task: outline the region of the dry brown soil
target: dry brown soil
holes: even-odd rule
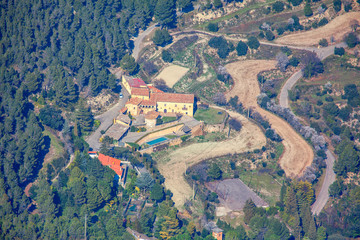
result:
[[[304,46],[311,46],[318,45],[319,41],[324,38],[329,42],[332,35],[336,42],[341,42],[345,34],[352,31],[350,24],[352,20],[356,20],[360,22],[360,12],[350,12],[339,16],[332,20],[326,25],[322,27],[312,30],[305,32],[301,32],[285,36],[277,39],[275,42],[280,44],[284,44]]]
[[[250,60],[248,61],[239,61],[226,65],[226,68],[233,78],[235,82],[233,89],[227,94],[227,98],[237,95],[245,108],[251,107],[258,112],[268,120],[272,127],[283,139],[284,151],[279,161],[287,176],[294,176],[301,175],[307,166],[311,165],[313,158],[313,152],[311,147],[307,143],[287,122],[271,113],[259,107],[257,103],[257,97],[260,93],[260,91],[257,79],[257,74],[262,71],[274,69],[277,61],[259,60]]]
[[[163,79],[168,87],[172,88],[178,80],[179,80],[187,73],[189,69],[181,66],[175,65],[170,65],[161,71],[161,73],[155,78],[158,79]]]
[[[158,166],[161,173],[165,178],[165,186],[173,192],[173,199],[177,207],[183,206],[185,200],[191,198],[192,194],[192,190],[184,178],[185,168],[193,165],[209,158],[248,151],[259,149],[266,144],[266,139],[259,127],[249,121],[244,117],[237,113],[229,111],[229,115],[240,120],[243,124],[243,128],[237,136],[221,142],[209,142],[193,144],[176,150],[172,152],[163,159],[158,159]]]

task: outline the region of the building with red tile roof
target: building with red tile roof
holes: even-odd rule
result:
[[[133,87],[135,88],[131,88],[131,94],[132,98],[139,98],[145,100],[149,100],[150,96],[150,93],[148,88],[137,88]]]
[[[134,79],[129,77],[123,76],[122,82],[124,86],[131,95],[131,99],[126,103],[126,106],[131,115],[136,116],[140,114],[145,114],[151,111],[155,111],[166,114],[172,113],[177,114],[179,113],[184,115],[193,116],[194,112],[194,94],[166,93],[160,90],[155,87],[150,85],[146,85],[145,82],[140,79]]]
[[[102,165],[110,167],[111,169],[115,171],[115,173],[121,177],[123,172],[123,169],[121,165],[121,160],[107,156],[101,153],[99,153],[98,156],[99,161],[103,164]]]

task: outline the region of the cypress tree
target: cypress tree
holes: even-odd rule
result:
[[[245,217],[244,215],[244,222],[247,224],[249,224],[252,217],[255,215],[256,207],[255,203],[251,200],[253,199],[248,199],[245,204],[243,209]]]
[[[76,115],[77,122],[79,123],[79,126],[82,132],[89,132],[92,130],[93,124],[93,116],[91,112],[90,107],[85,105],[84,101],[80,101],[80,103],[77,110]]]

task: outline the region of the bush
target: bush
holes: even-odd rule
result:
[[[306,3],[305,7],[304,8],[304,13],[306,17],[309,17],[313,15],[313,12],[309,3]]]
[[[296,67],[299,65],[299,61],[298,58],[297,58],[293,56],[294,57],[291,57],[289,61],[289,65]]]
[[[241,130],[242,126],[241,122],[236,119],[233,118],[229,120],[229,126],[234,129],[234,130],[239,131]]]
[[[272,9],[276,12],[278,13],[283,11],[284,9],[284,3],[280,1],[276,1],[272,6]]]
[[[278,35],[282,35],[285,31],[286,30],[282,27],[277,28],[276,30],[278,34]]]
[[[346,44],[351,48],[354,48],[359,42],[358,38],[357,37],[356,33],[352,32],[350,33],[347,35],[346,34],[345,40]]]
[[[266,31],[265,34],[267,40],[270,41],[274,40],[275,39],[275,35],[270,31]]]
[[[339,56],[343,56],[345,53],[345,49],[342,47],[339,48],[335,47],[334,50],[334,54]]]
[[[155,45],[160,46],[164,46],[172,42],[172,37],[169,33],[168,30],[164,29],[160,30],[161,29],[157,29],[152,39]]]
[[[335,0],[333,1],[334,9],[337,13],[338,12],[341,10],[341,6],[342,4],[341,0]]]
[[[346,3],[345,5],[344,3],[344,8],[345,12],[350,12],[348,11],[352,10],[352,4],[350,3]]]
[[[260,45],[260,44],[257,38],[253,36],[250,36],[248,39],[247,45],[252,49],[258,49]]]
[[[318,24],[319,27],[326,25],[328,23],[328,19],[324,17],[324,18],[321,19]]]
[[[173,60],[172,53],[171,55],[170,51],[166,50],[163,50],[162,53],[162,57],[163,61],[171,63]]]
[[[214,8],[216,8],[217,9],[222,7],[223,5],[221,1],[222,0],[214,0],[213,3]]]
[[[328,41],[324,38],[319,41],[319,45],[323,47],[327,47],[328,45]]]
[[[62,129],[64,122],[64,120],[62,116],[61,115],[61,111],[54,108],[54,107],[48,105],[41,109],[40,108],[40,112],[39,117],[43,124],[52,128],[59,131]]]
[[[247,54],[248,48],[248,47],[245,42],[241,41],[238,42],[240,43],[238,43],[236,48],[237,52],[237,55],[240,56],[245,56]]]
[[[297,6],[301,4],[303,1],[304,0],[289,0],[289,1],[293,6]]]
[[[218,30],[218,24],[216,23],[209,23],[207,26],[208,30],[212,32],[217,32]]]

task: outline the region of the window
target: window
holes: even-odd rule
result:
[[[163,105],[166,106],[166,104]]]
[[[175,107],[177,107],[177,104],[175,104]]]

